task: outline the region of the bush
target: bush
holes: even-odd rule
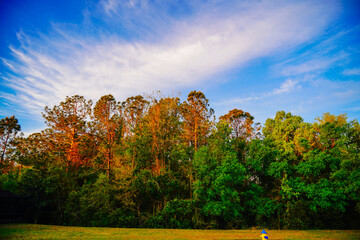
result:
[[[139,223],[138,219],[135,215],[135,213],[121,208],[118,208],[116,209],[110,213],[109,218],[110,225],[113,227],[132,228],[134,228],[139,227]]]
[[[195,214],[194,202],[191,200],[182,200],[174,199],[166,204],[163,210],[156,215],[152,217],[145,223],[146,227],[157,228],[172,228],[185,229],[189,229],[193,228],[193,223],[192,219]]]

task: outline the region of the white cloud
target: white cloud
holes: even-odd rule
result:
[[[257,117],[256,121],[265,122],[266,117],[271,117],[276,111],[283,110],[305,117],[305,121],[311,121],[320,114],[326,112],[330,112],[334,114],[338,114],[348,112],[353,113],[357,111],[360,107],[348,107],[348,103],[355,103],[360,101],[360,82],[351,80],[347,81],[339,80],[330,80],[316,76],[308,76],[302,79],[299,78],[295,80],[289,79],[281,83],[280,87],[269,91],[255,94],[250,93],[242,97],[216,103],[217,106],[226,106],[227,110],[233,108],[240,108],[248,112]]]
[[[103,8],[106,13],[106,14],[110,14],[115,13],[119,3],[119,1],[113,0],[103,0],[105,1],[101,1],[100,4]]]
[[[280,88],[274,90],[272,95],[280,94],[283,93],[287,93],[293,90],[297,87],[300,87],[299,82],[291,79],[287,79],[284,83],[281,84]]]
[[[45,126],[29,130],[22,132],[24,137],[26,137],[30,136],[30,135],[35,133],[39,133],[43,130],[44,130],[45,127],[43,127]]]
[[[240,67],[251,60],[271,54],[307,41],[321,32],[331,19],[335,8],[333,4],[315,4],[311,1],[293,2],[241,2],[235,1],[223,8],[202,10],[202,5],[191,16],[177,20],[171,18],[162,20],[165,24],[155,30],[160,20],[155,15],[145,16],[146,26],[153,26],[145,31],[144,38],[139,37],[131,41],[113,33],[89,37],[68,26],[54,25],[52,35],[35,38],[21,34],[22,47],[10,49],[15,58],[5,60],[11,71],[6,77],[6,85],[14,90],[15,94],[1,94],[2,98],[22,106],[25,110],[38,113],[47,105],[52,106],[65,98],[65,96],[77,94],[82,95],[89,99],[97,99],[102,95],[111,93],[121,100],[131,95],[156,90],[170,90],[193,86],[204,82],[213,75],[236,67]],[[109,14],[119,16],[118,3],[109,0],[103,2],[103,8]],[[289,80],[271,94],[278,94],[290,91],[296,87],[296,81]],[[141,32],[141,29],[134,29],[132,25],[127,31]],[[149,10],[147,5],[147,14],[156,12],[156,9]],[[149,38],[149,31],[155,34]]]
[[[346,58],[347,54],[342,52],[342,53],[337,54],[336,56],[328,57],[316,57],[312,59],[310,59],[302,63],[293,65],[289,65],[284,67],[281,73],[284,76],[291,76],[303,74],[306,74],[314,72],[321,72],[326,70],[330,67],[337,63],[338,63]]]
[[[264,100],[264,99],[269,98],[274,96],[292,92],[292,91],[296,89],[300,89],[301,87],[300,81],[291,79],[287,79],[282,83],[281,83],[280,87],[267,92],[262,93],[255,95],[253,95],[246,97],[229,99],[221,102],[215,103],[217,105],[240,105],[244,104],[248,102]],[[303,80],[304,83],[307,80]]]
[[[351,69],[345,69],[343,72],[344,75],[351,75],[349,76],[354,75],[360,75],[360,68],[353,68]]]
[[[357,107],[351,107],[344,109],[346,112],[360,112],[360,106],[355,106]]]
[[[293,57],[287,58],[274,66],[273,68],[278,75],[283,77],[296,76],[311,74],[320,74],[327,71],[333,67],[342,65],[351,58],[354,50],[348,49],[346,41],[350,37],[357,34],[359,28],[355,27],[355,28],[346,30],[336,31],[336,29],[328,33],[321,39],[317,39],[316,44],[311,45],[307,45],[294,54],[292,53]]]

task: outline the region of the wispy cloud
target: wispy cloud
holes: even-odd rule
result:
[[[296,88],[300,87],[299,82],[295,80],[289,79],[288,79],[283,83],[281,84],[280,88],[276,89],[274,89],[271,95],[274,95],[283,93],[287,93],[295,89]]]
[[[47,35],[40,33],[38,37],[19,34],[20,47],[10,47],[13,59],[2,59],[10,71],[2,76],[6,86],[14,90],[15,94],[2,92],[0,97],[23,107],[26,111],[39,113],[44,106],[56,104],[68,95],[79,94],[91,99],[96,99],[105,94],[111,93],[121,99],[131,95],[154,90],[170,90],[193,86],[205,82],[211,76],[236,67],[240,67],[252,60],[301,44],[318,35],[331,20],[336,9],[332,2],[325,4],[315,4],[311,1],[287,2],[249,2],[229,1],[192,6],[192,13],[181,18],[175,19],[163,9],[152,5],[146,1],[129,1],[120,5],[115,0],[101,1],[99,6],[104,10],[103,22],[118,21],[126,16],[127,20],[121,23],[126,34],[116,33],[97,27],[94,35],[78,30],[83,27],[63,24],[54,24],[51,34]],[[279,94],[291,91],[299,85],[295,80],[286,80],[281,87],[268,94]],[[132,23],[131,14],[140,15],[144,13],[142,20],[136,19],[136,24]],[[305,65],[288,71],[302,71],[298,68],[306,68]],[[123,11],[131,6],[132,11]],[[134,39],[128,36],[135,32]],[[87,28],[95,28],[94,24]]]
[[[347,53],[342,52],[335,54],[332,56],[326,56],[316,57],[308,60],[302,63],[296,64],[294,65],[290,64],[282,69],[281,74],[285,76],[291,76],[303,74],[307,74],[315,72],[321,73],[326,70],[330,67],[337,63],[341,62],[343,60],[347,57]]]
[[[349,81],[333,81],[315,76],[308,76],[307,78],[294,80],[288,79],[281,83],[280,87],[261,93],[253,94],[251,93],[242,97],[227,100],[216,103],[217,106],[227,106],[228,109],[235,108],[240,108],[249,112],[258,117],[255,121],[265,122],[266,118],[272,116],[279,110],[284,110],[306,118],[310,121],[324,112],[330,112],[336,114],[358,111],[359,107],[346,107],[350,103],[355,103],[360,101],[360,82],[351,80]]]
[[[101,1],[100,4],[103,8],[106,13],[109,14],[115,13],[118,5],[119,3],[119,1],[113,0],[107,0],[105,1]]]
[[[353,68],[351,69],[345,69],[343,72],[344,75],[350,75],[348,76],[356,75],[360,75],[360,68]]]
[[[241,105],[247,102],[264,100],[264,99],[272,97],[278,95],[288,93],[296,89],[302,88],[301,87],[300,82],[296,80],[291,79],[287,79],[278,87],[280,88],[275,88],[269,91],[262,93],[254,95],[254,94],[250,96],[246,97],[235,98],[215,103],[217,105]]]
[[[347,107],[350,105],[358,105],[360,98],[360,83],[357,78],[360,74],[360,68],[350,68],[343,70],[345,66],[350,66],[358,60],[358,51],[351,45],[351,41],[357,41],[356,37],[359,33],[359,26],[348,29],[333,29],[320,39],[313,44],[300,49],[299,51],[291,54],[294,57],[288,57],[285,61],[281,61],[273,67],[275,74],[275,80],[287,79],[279,89],[288,89],[288,91],[274,91],[280,93],[277,95],[263,94],[272,97],[267,100],[271,102],[277,107],[269,107],[275,111],[282,108],[302,116],[308,117],[308,122],[315,117],[314,112],[318,115],[324,112],[331,112],[336,114],[345,113],[348,111],[352,112],[351,118],[358,117],[354,107]],[[291,76],[292,82],[285,84]],[[343,75],[349,76],[344,80]],[[267,107],[270,105],[263,104]],[[265,111],[269,110],[263,108]]]
[[[322,39],[317,40],[315,44],[309,47],[304,48],[307,50],[300,49],[300,51],[295,53],[293,57],[286,58],[286,60],[282,61],[274,66],[275,71],[280,74],[278,75],[287,77],[292,76],[297,76],[309,74],[320,74],[326,71],[335,66],[340,65],[344,62],[349,59],[351,52],[347,48],[344,43],[344,39],[347,39],[349,35],[356,33],[359,29],[355,28],[353,29],[336,31],[336,30],[331,31]]]
[[[358,104],[360,100],[360,83],[357,78],[360,74],[360,68],[354,68],[342,69],[350,62],[358,59],[351,46],[347,46],[347,41],[352,41],[353,36],[358,35],[359,27],[348,30],[334,30],[313,43],[287,55],[285,54],[284,60],[277,58],[279,62],[269,67],[269,70],[273,83],[267,85],[273,87],[270,89],[256,88],[252,92],[242,93],[241,96],[223,101],[219,101],[216,105],[225,106],[228,108],[239,107],[263,117],[259,120],[265,122],[264,116],[270,116],[275,112],[281,109],[307,117],[312,116],[307,120],[309,121],[323,112],[343,113],[348,111],[353,112],[358,108],[349,106]],[[343,75],[349,76],[343,80]],[[316,110],[318,115],[312,115]],[[358,116],[353,113],[352,117]]]

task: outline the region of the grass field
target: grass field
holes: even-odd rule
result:
[[[261,239],[259,237],[261,230],[183,230],[161,229],[126,229],[119,228],[71,227],[44,225],[22,224],[7,224],[5,225],[0,225],[0,239],[86,239],[150,239],[163,240],[172,239],[176,240],[185,239]],[[339,230],[314,230],[308,231],[268,230],[269,239],[324,239],[343,240],[360,239],[360,231],[350,230],[341,231]]]

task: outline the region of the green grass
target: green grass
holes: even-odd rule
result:
[[[165,240],[170,239],[174,240],[191,239],[259,239],[261,230],[184,230],[162,229],[137,229],[115,228],[76,227],[72,227],[45,225],[21,224],[8,224],[4,225],[0,225],[0,239],[87,239],[144,239]],[[287,230],[268,230],[269,239],[299,239],[310,239],[322,239],[343,240],[360,239],[360,230],[321,230],[299,231],[295,230],[291,231]]]

